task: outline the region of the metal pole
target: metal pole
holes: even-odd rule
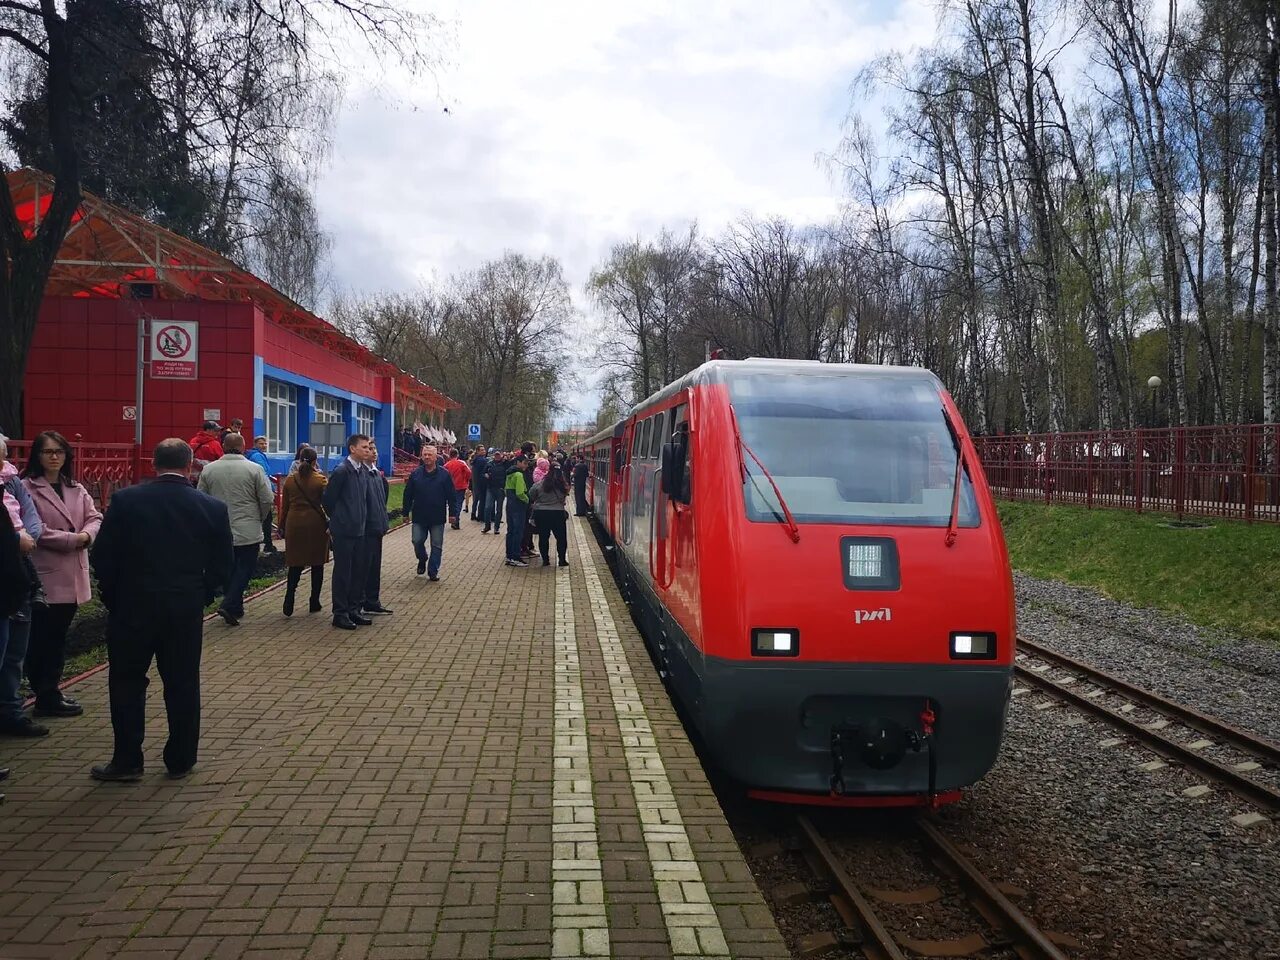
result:
[[[137,367],[135,397],[134,478],[135,483],[141,482],[143,435],[143,409],[145,389],[147,332],[147,318],[140,310],[137,321]]]

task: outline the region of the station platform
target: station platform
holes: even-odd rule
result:
[[[138,785],[99,784],[89,779],[89,766],[109,760],[111,743],[106,671],[87,677],[72,688],[86,711],[39,740],[0,740],[0,764],[14,768],[0,812],[0,959],[29,958],[433,958],[704,957],[783,958],[789,955],[584,520],[571,518],[570,567],[505,568],[502,541],[464,518],[461,531],[447,531],[440,583],[417,578],[407,528],[389,533],[384,549],[383,602],[395,612],[351,634],[330,627],[328,613],[282,617],[278,589],[251,601],[240,627],[206,626],[202,676],[203,716],[200,761],[189,780],[168,781],[159,757],[166,731],[159,680],[154,675],[148,702],[147,774]]]

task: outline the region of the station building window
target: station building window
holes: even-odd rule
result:
[[[364,434],[370,436],[374,436],[376,410],[372,407],[362,404],[356,404],[356,417],[355,432]]]
[[[314,398],[315,418],[316,422],[337,423],[344,423],[342,399],[334,396],[317,392]],[[344,452],[339,448],[317,448],[317,452],[324,458],[336,458]]]
[[[272,454],[294,454],[297,443],[297,388],[293,385],[270,379],[264,379],[264,422],[269,444],[268,452]]]

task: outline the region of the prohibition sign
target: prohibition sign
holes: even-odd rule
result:
[[[171,325],[163,328],[155,335],[155,348],[167,358],[173,360],[180,360],[186,357],[192,348],[192,339],[186,330],[181,327]]]

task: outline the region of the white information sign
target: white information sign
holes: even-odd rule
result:
[[[152,319],[150,324],[149,341],[150,376],[155,379],[198,380],[198,326],[197,322]]]

